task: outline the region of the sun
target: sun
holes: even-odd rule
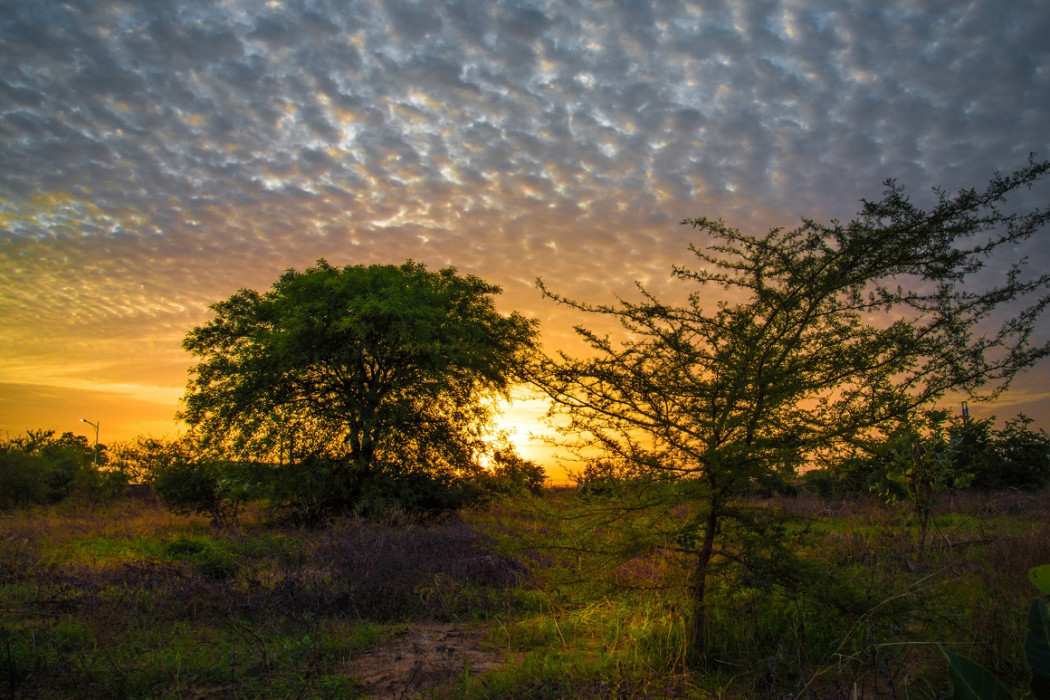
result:
[[[516,398],[500,407],[500,414],[495,421],[495,429],[497,433],[503,433],[514,448],[518,455],[543,467],[553,482],[560,483],[565,481],[564,469],[560,465],[558,450],[549,440],[556,435],[544,419],[548,410],[548,404],[545,399],[531,398]]]

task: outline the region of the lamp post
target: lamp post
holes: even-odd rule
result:
[[[93,463],[97,468],[98,448],[99,426],[100,422],[92,422],[82,418],[81,417],[80,421],[86,423],[94,428],[95,433],[94,454],[94,458]]]

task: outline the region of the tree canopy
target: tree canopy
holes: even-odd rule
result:
[[[517,313],[500,314],[492,299],[501,289],[474,276],[460,275],[452,267],[433,272],[420,263],[335,267],[323,260],[302,272],[288,269],[265,294],[245,289],[211,306],[215,318],[188,333],[183,346],[195,357],[181,415],[195,431],[232,458],[296,465],[319,460],[339,464],[340,480],[359,479],[379,470],[454,474],[474,468],[480,455],[490,447],[485,438],[494,418],[495,403],[520,377],[521,361],[536,342],[536,323]]]
[[[864,201],[859,215],[848,223],[805,220],[799,226],[752,236],[715,219],[699,218],[684,221],[708,238],[706,246],[691,246],[695,267],[675,267],[673,277],[693,287],[686,304],[665,304],[639,285],[640,300],[598,306],[561,297],[541,286],[549,297],[577,309],[618,321],[624,333],[620,339],[577,328],[593,352],[583,359],[561,354],[546,361],[535,382],[553,400],[554,411],[568,416],[563,429],[580,449],[599,449],[621,474],[677,484],[673,497],[696,504],[689,518],[667,526],[696,553],[694,643],[702,647],[706,580],[718,553],[716,538],[724,518],[740,515],[739,499],[757,479],[843,449],[863,437],[885,432],[956,390],[973,399],[993,397],[1019,373],[1050,353],[1050,343],[1032,341],[1037,322],[1050,300],[1048,272],[1026,270],[1023,260],[1008,260],[997,277],[1004,256],[1045,226],[1050,216],[1046,209],[1006,210],[1006,198],[1046,176],[1050,162],[1031,162],[1011,175],[996,175],[984,190],[966,189],[952,196],[936,189],[936,204],[927,211],[913,204],[900,186],[890,180],[880,201]]]

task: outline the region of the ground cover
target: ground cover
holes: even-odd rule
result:
[[[924,560],[914,560],[914,538],[902,516],[871,502],[821,500],[807,495],[754,502],[757,508],[778,510],[791,561],[768,561],[731,548],[720,569],[711,624],[716,653],[705,669],[686,668],[687,565],[672,546],[631,550],[631,524],[583,518],[580,493],[562,490],[538,498],[507,500],[439,522],[336,520],[317,530],[274,524],[263,511],[248,513],[232,527],[218,531],[202,518],[175,516],[153,504],[127,500],[103,507],[69,504],[0,515],[0,695],[19,698],[431,697],[435,698],[946,697],[948,673],[935,641],[983,663],[1023,698],[1028,677],[1022,650],[1026,610],[1037,593],[1025,579],[1028,568],[1050,561],[1050,501],[1045,494],[957,495],[938,505]],[[636,527],[654,515],[638,512]]]

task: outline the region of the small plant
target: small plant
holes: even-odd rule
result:
[[[917,529],[915,559],[923,560],[931,516],[938,494],[953,489],[966,488],[972,476],[957,468],[954,460],[956,445],[946,433],[943,426],[948,414],[942,411],[930,411],[923,420],[907,421],[892,434],[884,449],[888,450],[889,470],[886,475],[886,482],[878,492],[889,503],[902,505],[914,519]]]
[[[164,545],[164,552],[168,557],[187,561],[199,572],[212,579],[218,581],[228,580],[234,576],[240,567],[236,554],[227,546],[223,542],[211,540],[180,536]]]
[[[1044,598],[1038,598],[1032,603],[1028,618],[1028,628],[1025,640],[1025,658],[1032,673],[1031,690],[1036,700],[1050,700],[1050,611]],[[938,645],[949,662],[949,672],[953,687],[953,698],[960,700],[1010,700],[1012,696],[1002,682],[986,669],[965,657]],[[1050,594],[1050,565],[1043,565],[1029,570],[1029,579],[1043,594]]]

